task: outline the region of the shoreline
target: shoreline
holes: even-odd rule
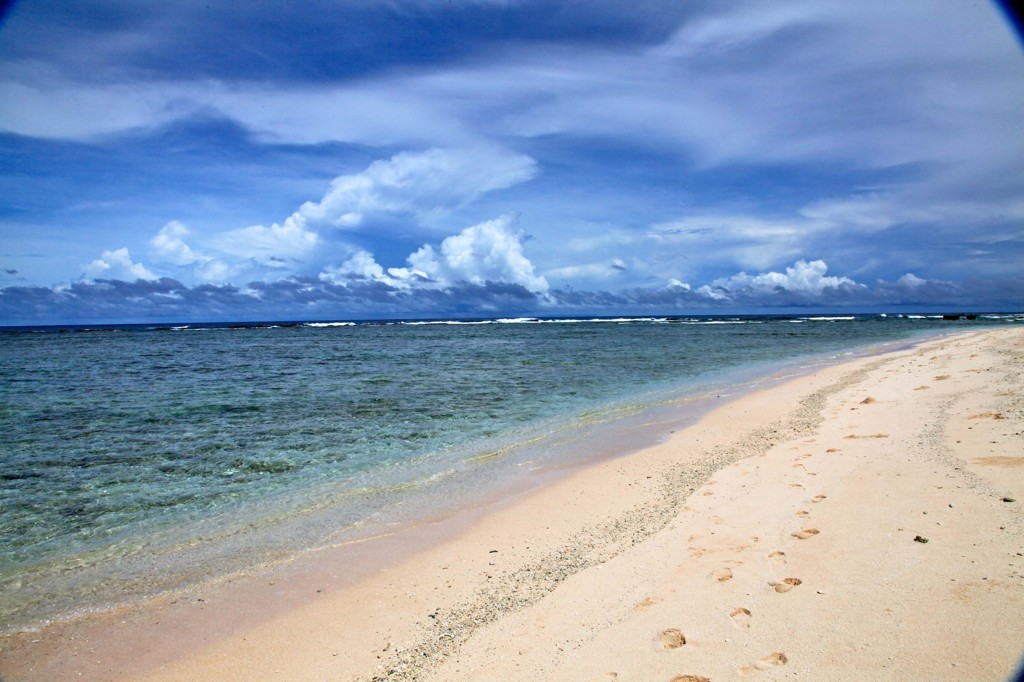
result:
[[[644,566],[695,563],[716,552],[692,540],[669,541],[686,524],[715,535],[731,524],[724,510],[698,521],[691,517],[727,490],[742,498],[736,465],[774,453],[780,446],[813,437],[837,418],[824,414],[829,405],[896,364],[972,340],[981,343],[1003,337],[1021,343],[1021,330],[983,330],[917,342],[914,347],[825,366],[720,405],[664,442],[624,456],[576,465],[567,477],[460,516],[424,521],[415,532],[317,551],[316,555],[230,580],[219,587],[197,587],[190,596],[158,598],[144,605],[5,639],[0,671],[5,679],[183,679],[265,679],[282,665],[292,679],[316,679],[328,674],[339,679],[446,679],[483,679],[478,675],[499,669],[511,679],[559,670],[552,679],[584,678],[583,670],[608,656],[581,654],[671,599],[646,596],[654,584],[636,571],[640,554]],[[381,569],[357,576],[338,574],[342,551],[376,553],[398,559]],[[546,629],[549,639],[518,654],[494,648],[503,630],[538,637]],[[738,586],[743,564],[712,567],[730,578],[714,578],[712,585]],[[563,600],[572,613],[567,625],[564,614],[537,615]],[[850,441],[850,446],[891,442],[872,433]],[[1020,565],[1007,589],[1021,605]],[[1002,475],[1020,473],[1003,459],[987,465]],[[1000,513],[1010,513],[1019,530],[1019,505],[1001,502]],[[611,574],[614,596],[591,594]],[[534,627],[518,631],[512,624],[535,616]],[[680,645],[671,654],[692,653],[698,646]],[[654,664],[666,663],[668,651],[657,651]],[[1010,458],[1022,439],[1009,437]],[[905,401],[926,397],[927,391],[906,394]],[[790,470],[808,467],[805,462],[786,463]],[[831,505],[813,502],[815,515]],[[563,652],[552,656],[551,642]],[[825,456],[815,451],[806,460]]]
[[[436,519],[467,514],[467,509],[492,505],[547,485],[581,468],[657,445],[676,430],[691,424],[724,401],[789,380],[828,365],[911,345],[921,340],[951,333],[934,330],[904,339],[876,340],[841,351],[818,352],[777,361],[764,361],[703,374],[678,383],[602,402],[587,411],[562,415],[492,441],[456,447],[437,471],[424,467],[419,478],[394,480],[396,491],[385,486],[353,496],[347,504],[328,500],[340,496],[325,485],[187,523],[174,529],[166,528],[141,537],[149,551],[117,559],[116,574],[110,575],[106,547],[93,549],[100,562],[89,561],[89,556],[73,557],[73,588],[50,579],[68,568],[61,558],[41,564],[38,572],[20,576],[18,583],[45,585],[27,595],[44,608],[25,602],[30,620],[0,622],[0,638],[114,610],[133,608],[154,599],[189,593],[208,585],[232,581],[235,576],[260,571],[330,547],[363,542],[377,536],[411,531]],[[77,602],[69,611],[54,608],[63,593],[74,590]],[[116,592],[103,592],[103,583],[118,585]]]

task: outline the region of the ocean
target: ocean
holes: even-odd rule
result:
[[[301,550],[360,537],[379,524],[402,522],[457,506],[538,470],[557,469],[663,437],[712,401],[817,363],[974,326],[1020,324],[1021,315],[986,315],[950,321],[939,315],[560,319],[522,318],[466,321],[336,322],[0,329],[0,629],[12,632],[277,560]]]

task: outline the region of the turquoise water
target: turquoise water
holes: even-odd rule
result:
[[[308,324],[155,328],[133,326],[97,331],[41,330],[0,332],[0,624],[15,628],[253,563],[321,542],[435,486],[441,499],[501,474],[527,443],[533,456],[544,451],[544,438],[599,415],[605,420],[690,395],[734,371],[764,369],[780,361],[839,354],[859,347],[972,326],[1015,323],[1013,316],[988,316],[973,322],[923,318],[867,316],[835,318],[740,318],[543,321],[522,319],[473,323]]]

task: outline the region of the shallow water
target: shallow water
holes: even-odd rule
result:
[[[975,325],[1015,324],[1012,315],[951,322],[940,318],[863,316],[834,318],[660,318],[566,321],[510,320],[470,323],[320,324],[151,328],[130,325],[98,333],[52,330],[0,333],[0,620],[9,630],[264,561],[357,532],[368,521],[401,508],[406,517],[450,504],[534,461],[552,466],[575,450],[564,445],[580,433],[657,409],[673,408],[710,387],[744,380],[783,361],[826,357],[866,346]]]

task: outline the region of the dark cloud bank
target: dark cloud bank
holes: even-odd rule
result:
[[[15,286],[0,289],[0,325],[157,322],[419,318],[527,315],[556,316],[562,315],[699,314],[802,311],[807,312],[964,311],[979,310],[978,298],[991,302],[982,309],[994,311],[1024,311],[1024,295],[1013,282],[976,280],[957,283],[904,278],[896,282],[879,282],[870,287],[847,280],[811,292],[782,286],[755,286],[727,279],[693,290],[684,285],[662,288],[640,288],[619,292],[555,289],[538,294],[518,284],[490,281],[479,284],[460,282],[436,288],[398,288],[385,282],[355,278],[340,284],[313,278],[297,277],[273,282],[253,282],[246,286],[204,284],[190,287],[170,278],[130,281],[107,279],[75,282],[61,287]]]

